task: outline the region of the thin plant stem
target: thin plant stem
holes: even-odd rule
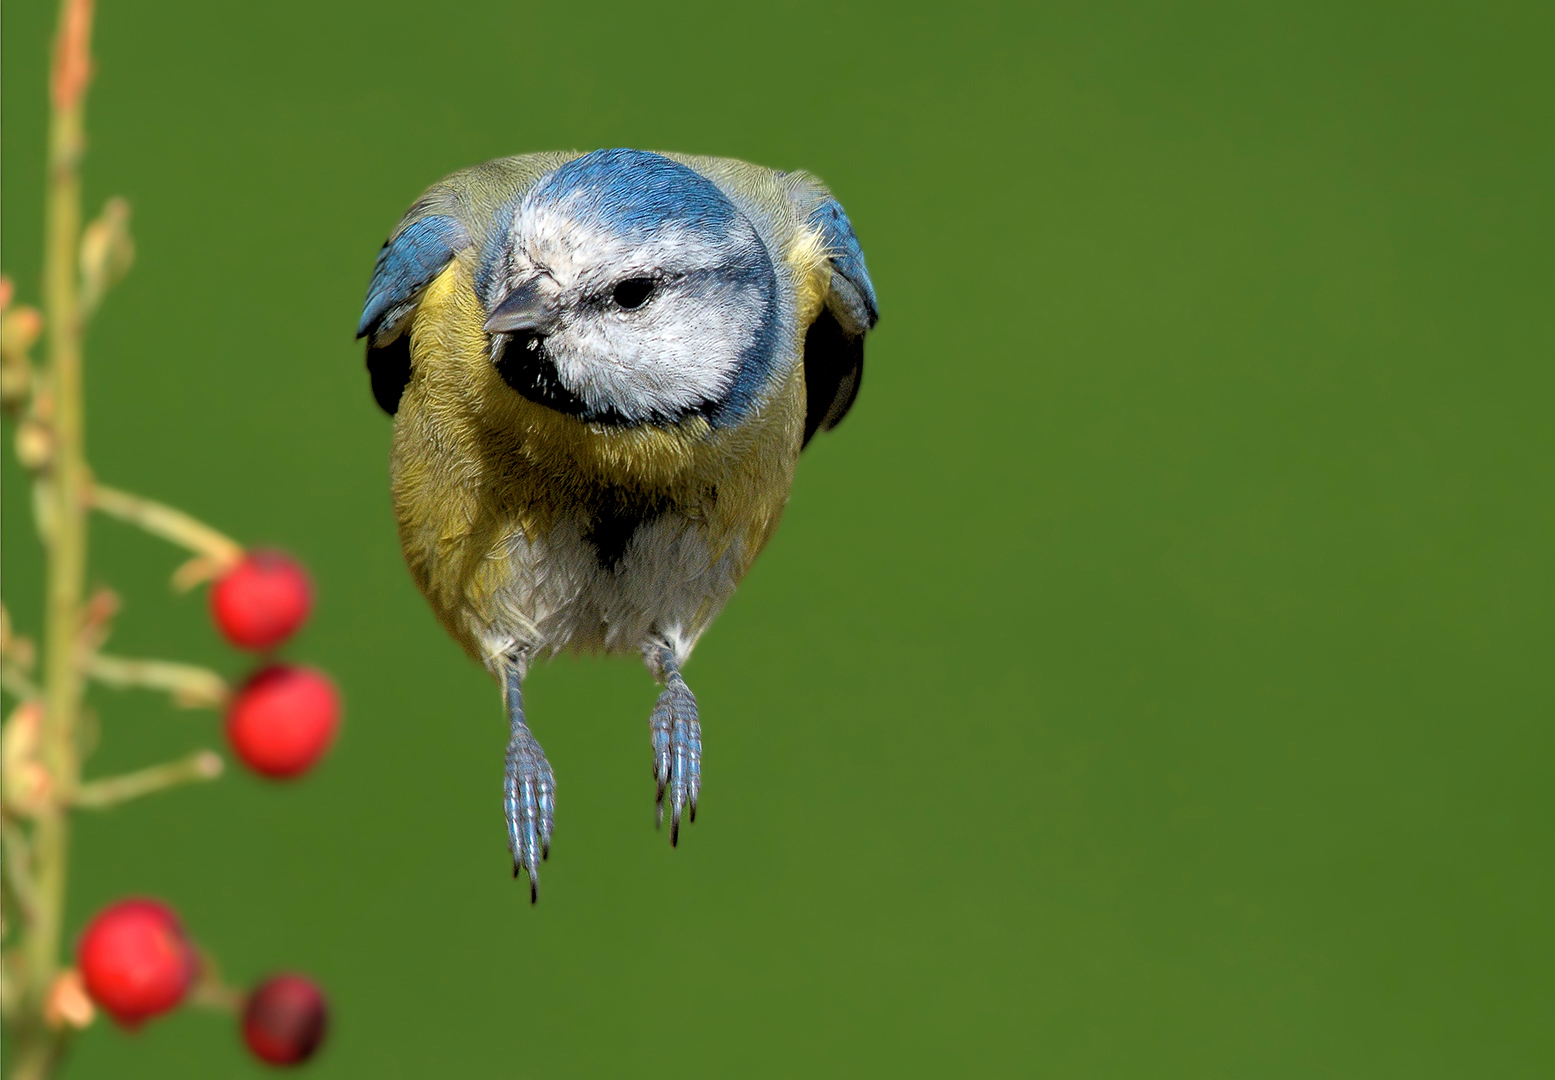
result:
[[[0,818],[0,858],[4,864],[4,885],[14,903],[14,910],[18,909],[24,924],[30,925],[36,918],[37,902],[36,887],[30,868],[31,853],[30,845],[21,829],[11,821]]]
[[[199,977],[190,990],[189,1003],[200,1008],[232,1015],[241,1011],[246,999],[244,992],[228,984],[225,980],[215,956],[201,948],[199,952]]]
[[[0,666],[0,687],[24,701],[42,698],[42,691],[25,673],[9,664]]]
[[[191,783],[213,780],[223,772],[223,762],[219,755],[209,750],[202,750],[178,760],[109,778],[83,783],[77,787],[69,800],[70,805],[79,809],[102,810],[156,792]]]
[[[84,148],[84,100],[89,79],[92,0],[61,0],[51,75],[51,103],[46,187],[43,295],[48,341],[45,377],[52,402],[54,449],[42,502],[48,507],[44,679],[45,709],[41,732],[41,758],[58,790],[74,790],[79,777],[78,736],[82,686],[77,638],[87,559],[86,509],[83,500],[88,474],[85,458],[82,380],[82,318],[79,301],[79,245],[82,220],[79,164]],[[64,1048],[65,1034],[51,1029],[43,1018],[45,996],[58,971],[69,852],[68,809],[52,801],[35,819],[32,844],[36,913],[22,946],[26,1021],[21,1025],[11,1073],[20,1080],[41,1080],[51,1074]]]
[[[208,669],[184,663],[157,660],[129,659],[98,653],[89,658],[86,672],[95,680],[117,688],[135,687],[168,692],[177,704],[187,707],[202,707],[219,708],[229,697],[229,685],[220,675]]]
[[[241,560],[244,554],[243,546],[183,511],[152,500],[100,484],[93,484],[90,490],[90,500],[93,508],[134,525],[220,565],[229,566]]]

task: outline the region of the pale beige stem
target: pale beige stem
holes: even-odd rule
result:
[[[100,810],[159,791],[191,783],[212,780],[222,773],[224,765],[220,756],[209,750],[202,750],[182,759],[110,778],[79,784],[68,803],[74,808]]]
[[[3,860],[5,886],[24,923],[30,924],[35,921],[38,907],[37,890],[30,868],[31,855],[30,846],[23,831],[12,821],[0,819],[0,860]]]
[[[191,989],[188,1000],[190,1006],[231,1015],[241,1012],[247,996],[242,991],[224,984],[212,984],[198,983]]]
[[[42,691],[31,679],[31,678],[17,667],[9,664],[0,664],[0,687],[22,700],[34,700],[42,697]]]
[[[118,688],[141,688],[168,692],[177,704],[186,707],[221,708],[231,694],[227,682],[216,672],[198,666],[168,661],[123,658],[97,653],[90,658],[87,665],[87,674],[101,683]]]
[[[84,99],[90,72],[91,0],[61,0],[51,75],[51,103],[44,223],[43,294],[48,343],[44,380],[52,406],[53,454],[36,487],[46,547],[46,589],[43,687],[46,703],[40,736],[40,757],[57,790],[72,790],[79,779],[78,734],[82,687],[78,635],[87,564],[86,514],[83,499],[89,476],[85,460],[82,379],[82,318],[78,294],[81,185],[78,166],[84,147]],[[31,840],[37,913],[23,941],[22,991],[25,1011],[6,1057],[12,1077],[40,1080],[52,1074],[66,1043],[62,1034],[49,1029],[44,1016],[45,997],[57,974],[62,941],[69,847],[69,823],[66,809],[53,801],[35,816]]]
[[[246,1000],[244,992],[226,983],[216,958],[205,949],[199,948],[199,977],[190,990],[188,1001],[191,1006],[234,1015],[241,1010]]]
[[[137,526],[150,533],[183,547],[199,556],[223,567],[229,567],[240,561],[244,554],[242,545],[186,513],[165,504],[94,482],[90,490],[90,501],[93,508]]]

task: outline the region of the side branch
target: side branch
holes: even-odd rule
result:
[[[189,1003],[195,1007],[235,1015],[241,1012],[247,996],[240,990],[231,986],[225,981],[215,956],[201,948],[199,952],[199,976],[190,991]]]
[[[181,569],[175,577],[175,586],[188,587],[224,572],[243,558],[245,549],[235,541],[184,512],[164,504],[93,482],[90,488],[89,504],[101,512],[129,523],[195,553],[198,558]]]
[[[19,911],[23,922],[30,925],[37,920],[38,896],[30,865],[31,847],[25,834],[19,826],[7,818],[0,818],[0,868],[3,872],[3,882],[13,912]]]
[[[72,807],[80,809],[105,809],[148,794],[194,782],[212,780],[220,775],[224,767],[221,757],[210,750],[202,750],[183,759],[106,779],[80,784],[69,801]]]
[[[37,700],[42,698],[42,689],[33,681],[31,673],[36,661],[35,649],[31,640],[14,632],[7,609],[0,602],[0,687],[23,700]]]
[[[41,699],[42,691],[26,672],[11,663],[0,661],[0,688],[24,701]]]
[[[192,708],[219,708],[226,703],[230,692],[227,682],[217,673],[198,666],[168,661],[122,658],[99,653],[92,656],[87,663],[87,674],[101,683],[121,689],[136,687],[167,692],[179,706]]]

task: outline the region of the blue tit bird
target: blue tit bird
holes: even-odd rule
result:
[[[701,781],[702,738],[696,702],[681,673],[688,656],[778,526],[802,447],[845,416],[860,386],[864,336],[877,322],[877,303],[858,238],[841,206],[815,177],[725,159],[612,149],[508,157],[456,172],[427,190],[401,219],[378,256],[359,324],[375,399],[394,419],[390,473],[399,538],[412,576],[446,630],[498,680],[509,720],[503,799],[515,877],[526,872],[533,903],[553,832],[556,792],[554,772],[525,720],[521,685],[534,660],[558,652],[640,652],[663,690],[649,719],[658,823],[669,801],[671,844],[677,844],[683,812],[694,822]]]

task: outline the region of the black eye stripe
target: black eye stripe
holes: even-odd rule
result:
[[[632,310],[641,307],[651,296],[656,286],[655,279],[647,277],[624,279],[614,287],[611,296],[615,303],[623,309]]]

